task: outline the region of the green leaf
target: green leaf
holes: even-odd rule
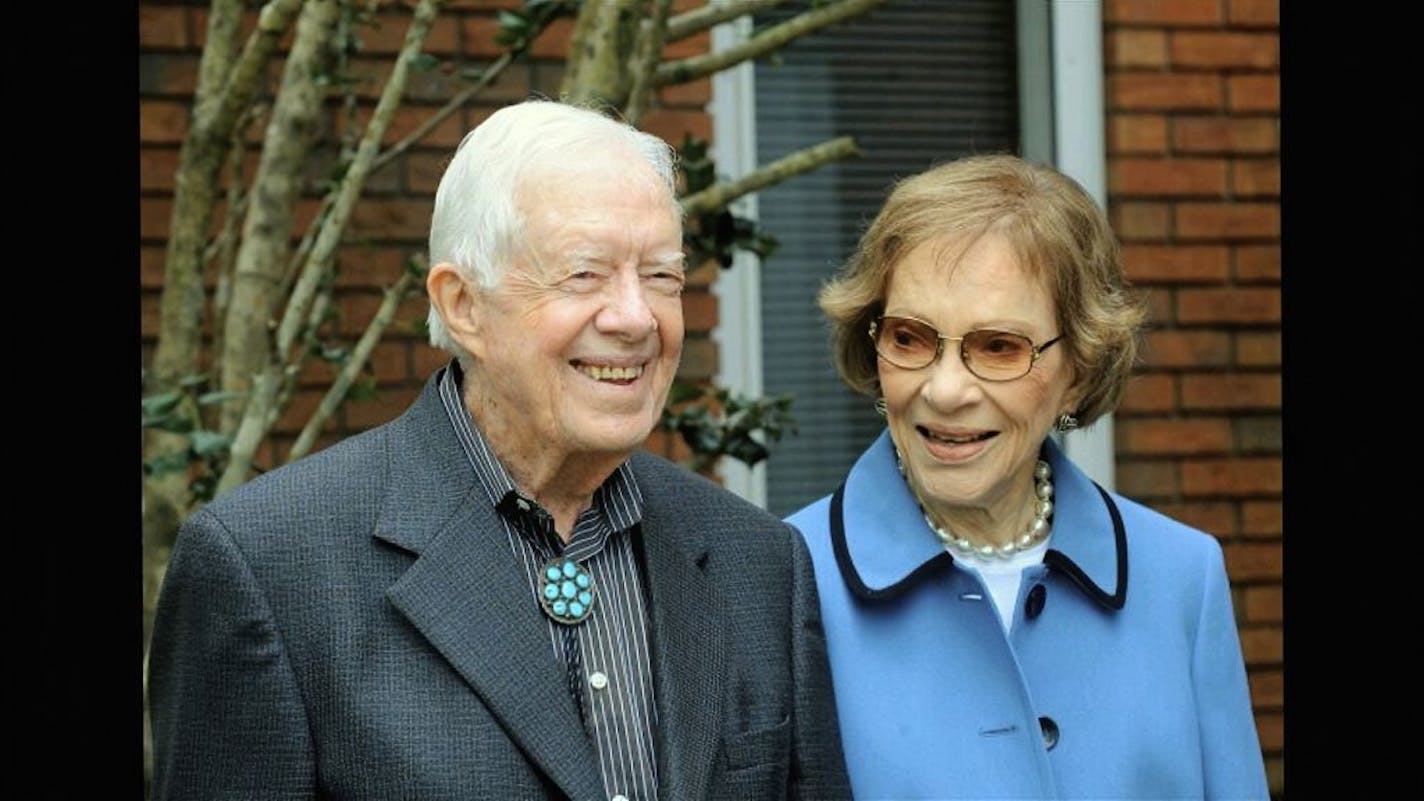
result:
[[[708,148],[708,143],[704,140],[689,133],[685,133],[683,141],[678,149],[681,158],[693,161],[700,161],[705,159]]]
[[[769,453],[766,447],[749,438],[742,438],[732,442],[726,451],[728,455],[750,466],[754,466],[768,457]]]
[[[440,60],[436,57],[427,53],[421,53],[414,56],[410,59],[410,66],[412,70],[419,72],[427,72],[432,71],[438,68],[440,64]]]
[[[758,410],[754,408],[740,408],[727,415],[724,427],[731,432],[745,433],[755,428],[758,421]]]
[[[179,415],[169,415],[158,418],[144,421],[144,427],[177,433],[186,433],[193,429],[193,422],[189,418]]]
[[[720,438],[717,431],[710,427],[703,427],[685,433],[685,438],[694,451],[702,453],[714,454],[720,451]],[[691,438],[687,439],[690,433]]]
[[[699,397],[703,394],[703,389],[696,385],[684,382],[679,380],[675,380],[669,392],[668,405],[678,405],[695,399]]]
[[[327,181],[331,184],[338,184],[343,180],[354,160],[352,159],[340,159],[333,163],[330,168]]]
[[[779,247],[779,241],[772,235],[763,233],[759,233],[749,242],[743,246],[757,254],[762,261],[768,260],[775,254]]]
[[[194,453],[201,457],[205,457],[224,452],[229,448],[232,438],[227,435],[213,431],[200,429],[192,432],[191,437],[191,447]]]
[[[349,351],[346,347],[331,346],[321,341],[318,345],[314,354],[320,359],[329,363],[340,364],[344,364],[349,355]]]
[[[225,402],[231,400],[246,398],[248,393],[234,390],[220,390],[202,394],[197,399],[198,405],[211,405]]]
[[[517,12],[506,10],[500,10],[497,14],[497,21],[500,27],[495,36],[496,43],[503,45],[512,46],[524,41],[530,33],[529,21],[524,16]]]
[[[190,462],[190,456],[185,452],[162,455],[143,462],[144,471],[147,475],[154,476],[185,470]]]
[[[688,133],[684,135],[682,144],[678,149],[679,158],[678,162],[685,178],[685,188],[688,193],[694,193],[712,185],[716,179],[714,161],[708,157],[708,143]]]
[[[209,501],[213,499],[216,490],[217,482],[216,477],[209,475],[202,475],[190,482],[190,490],[197,499],[203,501]]]
[[[171,391],[147,397],[141,400],[142,412],[145,421],[166,415],[173,411],[184,396],[180,391]]]
[[[376,397],[377,393],[376,382],[373,376],[361,376],[354,380],[347,392],[345,400],[367,400]]]

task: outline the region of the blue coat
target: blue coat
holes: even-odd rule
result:
[[[826,631],[842,737],[856,799],[1041,798],[1146,799],[1266,799],[1268,791],[1221,548],[1213,537],[1098,487],[1049,440],[1042,450],[1053,468],[1055,499],[1052,540],[1043,564],[1026,569],[1007,636],[987,589],[975,574],[954,563],[925,522],[897,469],[889,434],[883,432],[850,469],[839,506],[844,526],[835,525],[835,495],[822,498],[787,519],[802,531],[812,553]]]

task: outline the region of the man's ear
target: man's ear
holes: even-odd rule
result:
[[[426,287],[430,303],[440,316],[451,338],[473,356],[479,357],[481,335],[480,316],[477,311],[477,289],[461,275],[457,267],[449,262],[442,262],[431,267],[427,272]]]

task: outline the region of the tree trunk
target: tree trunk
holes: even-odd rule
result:
[[[626,105],[632,85],[628,64],[636,46],[639,22],[648,12],[649,0],[586,0],[578,13],[560,95],[570,103],[594,105],[604,104],[615,109],[621,109]]]
[[[219,356],[222,390],[248,392],[253,375],[280,356],[272,347],[275,314],[282,304],[281,292],[289,255],[295,209],[306,177],[306,169],[323,115],[326,90],[317,81],[329,71],[339,12],[338,0],[309,0],[297,23],[295,36],[265,136],[261,160],[250,192],[234,274],[227,319],[223,322],[223,350]],[[219,430],[231,435],[242,416],[245,399],[225,402]]]
[[[205,47],[194,109],[175,180],[174,200],[166,253],[164,286],[161,297],[158,339],[150,370],[143,376],[146,395],[175,389],[183,377],[198,372],[205,301],[203,279],[207,233],[212,221],[220,169],[231,140],[231,134],[256,91],[261,70],[301,4],[301,0],[272,0],[262,11],[258,26],[239,55],[233,57],[243,4],[236,0],[214,0],[209,19],[210,46]],[[144,479],[144,536],[146,558],[162,559],[160,549],[171,546],[177,527],[171,523],[187,514],[192,502],[183,473],[168,473]],[[146,460],[187,451],[186,437],[151,429],[144,434],[143,451]]]

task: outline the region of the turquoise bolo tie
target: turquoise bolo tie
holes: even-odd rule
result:
[[[539,596],[541,607],[548,616],[560,624],[571,625],[581,623],[589,616],[596,597],[593,578],[586,568],[572,559],[564,557],[556,557],[545,564],[540,573]]]

